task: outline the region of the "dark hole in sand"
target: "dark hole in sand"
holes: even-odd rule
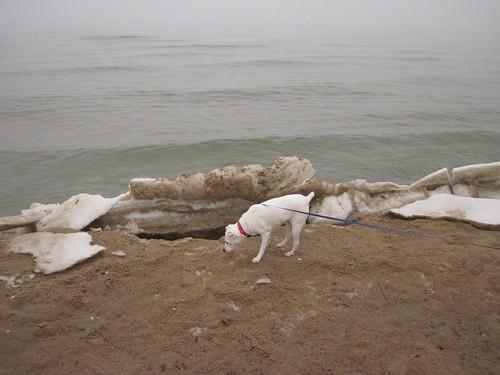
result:
[[[145,239],[156,239],[171,240],[169,241],[180,239],[187,237],[200,238],[204,239],[217,240],[224,235],[225,231],[225,226],[214,228],[204,230],[200,230],[181,232],[175,232],[163,234],[142,232],[137,234],[137,237]]]

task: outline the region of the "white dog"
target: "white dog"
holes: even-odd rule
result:
[[[301,231],[307,219],[307,215],[289,210],[295,210],[309,213],[309,206],[311,199],[315,196],[313,191],[307,197],[300,194],[292,194],[268,200],[259,204],[252,205],[241,217],[235,224],[231,224],[226,227],[225,235],[224,252],[231,252],[244,238],[260,234],[261,238],[261,243],[258,255],[251,260],[257,264],[263,256],[269,242],[272,230],[281,224],[286,223],[286,234],[284,239],[276,246],[284,247],[291,237],[293,241],[292,249],[284,255],[289,256],[293,256],[299,245],[299,239]]]

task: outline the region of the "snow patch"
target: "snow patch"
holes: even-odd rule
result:
[[[124,229],[128,232],[132,234],[137,234],[143,232],[143,230],[138,226],[136,222],[132,221],[130,221],[125,225]]]
[[[0,281],[2,281],[6,283],[8,287],[15,287],[19,286],[16,284],[16,277],[14,276],[0,276]]]
[[[447,194],[437,194],[425,200],[415,202],[401,208],[391,210],[391,213],[407,218],[423,217],[426,218],[448,218],[463,221],[491,225],[500,225],[500,200],[494,199],[463,197]]]
[[[105,249],[103,246],[90,244],[92,238],[89,234],[84,232],[63,234],[57,233],[38,232],[22,235],[15,238],[9,244],[10,251],[17,253],[32,254],[35,258],[36,263],[34,271],[49,274],[62,271],[95,255]]]

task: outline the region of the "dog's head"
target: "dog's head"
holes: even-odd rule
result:
[[[226,226],[225,232],[224,243],[223,251],[226,252],[230,252],[234,250],[235,246],[239,244],[246,236],[242,235],[238,229],[236,224],[231,224]]]

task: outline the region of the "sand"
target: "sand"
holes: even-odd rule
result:
[[[469,241],[500,247],[500,232],[480,230],[467,224],[425,220],[406,221],[379,216],[369,222],[446,235],[456,243],[450,244],[439,240],[405,237],[358,227],[335,227],[324,223],[305,226],[301,247],[294,257],[288,258],[274,246],[283,234],[282,228],[273,236],[273,242],[260,264],[250,263],[257,251],[259,238],[248,238],[234,254],[223,254],[221,242],[201,239],[183,239],[175,241],[145,240],[116,230],[91,233],[95,243],[108,248],[101,254],[62,273],[19,280],[17,288],[0,281],[0,374],[173,374],[499,374],[500,368],[500,250],[461,245]],[[0,240],[0,276],[29,275],[34,264],[30,256],[6,252],[7,242]],[[269,278],[271,283],[255,284],[260,278]],[[119,250],[126,256],[111,255]]]

